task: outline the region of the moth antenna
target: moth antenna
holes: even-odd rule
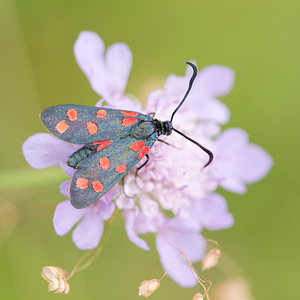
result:
[[[202,149],[205,152],[209,155],[209,159],[207,163],[204,166],[204,168],[208,166],[213,160],[213,153],[209,150],[194,140],[190,138],[181,132],[177,130],[174,128],[172,128],[174,131],[181,135],[188,140],[192,142]]]
[[[184,102],[186,99],[190,91],[197,74],[197,67],[192,63],[187,61],[183,62],[185,63],[192,67],[193,71],[193,73],[190,79],[188,88],[183,98],[177,107],[172,114],[170,121],[172,122],[173,118],[175,114]]]

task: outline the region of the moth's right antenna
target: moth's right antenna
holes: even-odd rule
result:
[[[184,102],[186,99],[192,87],[192,86],[197,74],[197,68],[193,63],[189,62],[184,62],[193,68],[193,73],[191,78],[190,79],[188,88],[183,98],[177,107],[172,114],[170,121],[171,123],[175,114]],[[172,126],[172,129],[179,134],[190,141],[195,144],[199,147],[209,155],[209,159],[207,163],[204,165],[204,169],[206,167],[212,162],[213,158],[213,153],[209,150],[194,140],[184,134],[176,129]]]

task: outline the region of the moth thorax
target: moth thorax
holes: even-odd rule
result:
[[[154,120],[157,122],[155,122],[157,127],[158,133],[159,135],[163,134],[164,135],[170,135],[172,132],[172,122],[170,121],[164,121]]]
[[[156,133],[156,126],[153,122],[149,121],[142,121],[135,126],[133,126],[133,127],[130,134],[133,137],[137,139],[146,139],[150,137],[155,131]]]

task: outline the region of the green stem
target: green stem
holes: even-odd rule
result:
[[[51,184],[52,183],[59,183],[64,180],[67,180],[68,178],[62,169],[55,167],[44,169],[12,169],[0,170],[0,191],[10,189],[17,189],[42,186]]]

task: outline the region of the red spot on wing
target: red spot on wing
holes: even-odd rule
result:
[[[62,134],[63,133],[69,128],[69,125],[67,125],[65,120],[63,120],[59,122],[56,126],[56,130],[60,133]]]
[[[138,116],[138,112],[128,111],[122,111],[122,114],[125,116]]]
[[[99,163],[101,168],[105,171],[109,168],[110,164],[110,162],[108,158],[106,157],[102,157],[101,159],[100,157]]]
[[[132,117],[124,117],[123,121],[122,122],[122,126],[127,127],[125,126],[129,126],[137,122],[137,119]]]
[[[88,179],[84,178],[78,178],[76,182],[76,186],[80,189],[84,189],[83,190],[87,188],[88,188]]]
[[[118,165],[115,169],[116,172],[120,173],[124,173],[125,172],[127,168],[126,165],[122,164],[120,165]]]
[[[99,151],[112,144],[112,140],[103,140],[105,141],[95,142],[92,144],[97,145],[98,145],[97,147],[97,151]]]
[[[97,193],[102,191],[103,189],[103,185],[99,182],[101,181],[94,181],[92,184],[94,191],[97,192]]]
[[[145,142],[143,141],[140,141],[136,142],[130,145],[129,149],[133,150],[133,151],[137,152],[144,146]]]
[[[96,115],[97,118],[103,118],[107,115],[107,111],[103,109],[102,109],[98,110],[98,111]]]
[[[138,160],[139,159],[143,158],[146,154],[151,148],[152,147],[146,146],[139,152],[138,156]]]
[[[98,128],[96,124],[92,122],[88,122],[86,123],[87,127],[87,128],[90,134],[96,134],[98,130]]]
[[[67,111],[67,115],[70,121],[74,121],[77,120],[77,111],[74,109],[70,109]]]

